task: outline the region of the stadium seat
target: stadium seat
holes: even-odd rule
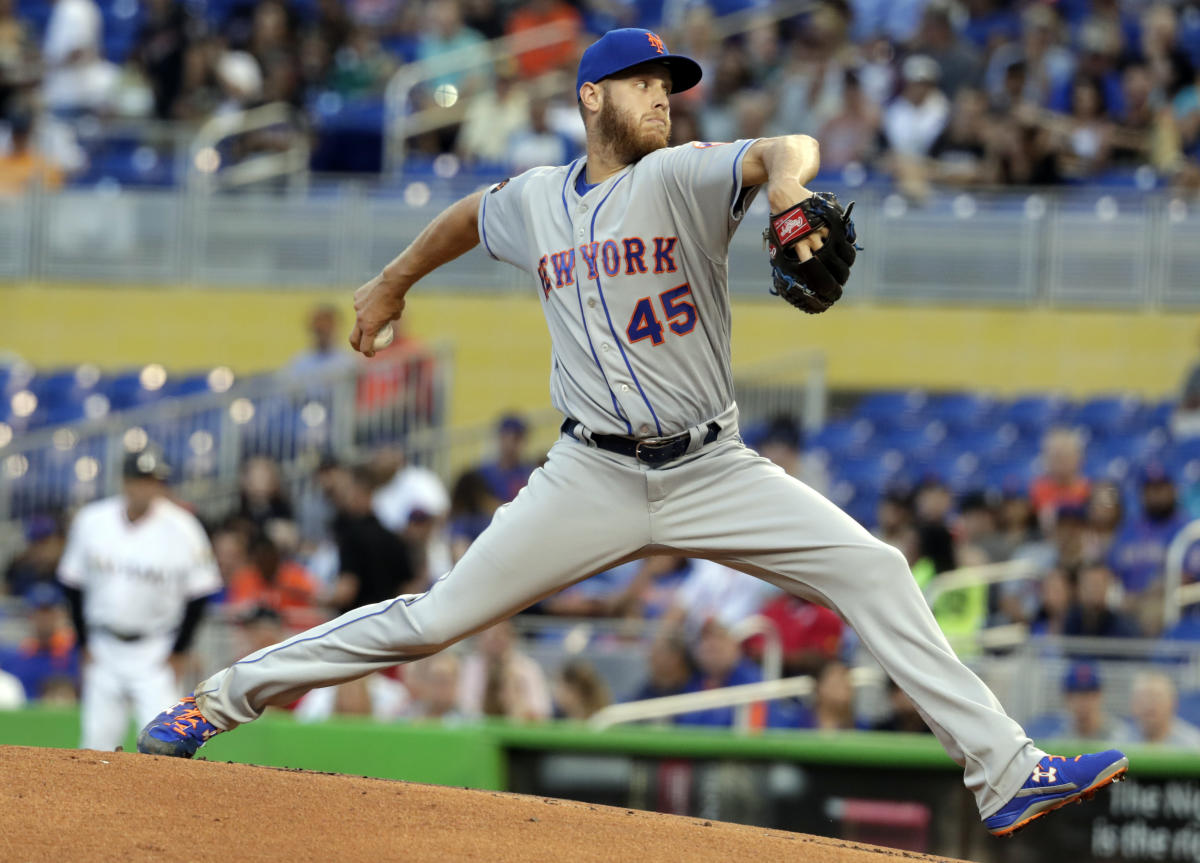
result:
[[[1127,396],[1106,396],[1092,399],[1083,403],[1073,417],[1073,421],[1086,427],[1090,430],[1094,438],[1125,434],[1136,428],[1143,415],[1143,406],[1140,400]]]
[[[924,411],[929,398],[921,390],[908,390],[906,391],[885,391],[869,394],[860,401],[855,411],[856,415],[873,423],[876,427],[885,428],[905,427],[920,424],[925,420]]]
[[[951,433],[955,433],[979,429],[987,425],[997,409],[996,400],[983,395],[967,392],[945,393],[930,396],[924,412],[929,418],[941,421]]]
[[[1000,415],[1004,421],[1013,423],[1026,435],[1042,436],[1053,424],[1069,421],[1072,405],[1062,397],[1051,395],[1033,394],[1017,398],[1001,408]]]

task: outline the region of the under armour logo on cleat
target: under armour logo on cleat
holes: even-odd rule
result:
[[[1031,776],[1031,780],[1035,782],[1040,782],[1044,779],[1049,783],[1054,783],[1057,779],[1057,768],[1050,767],[1043,771],[1039,764],[1034,770]]]

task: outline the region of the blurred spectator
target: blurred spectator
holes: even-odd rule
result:
[[[553,687],[554,715],[558,718],[577,720],[587,720],[600,710],[609,705],[612,701],[608,686],[591,663],[581,659],[573,659],[564,664],[555,677]]]
[[[1193,160],[1200,158],[1200,66],[1196,67],[1193,79],[1176,94],[1171,103],[1171,107],[1179,138],[1179,146],[1187,157]]]
[[[28,23],[18,12],[15,0],[0,0],[0,87],[8,86],[31,81],[35,74],[35,65],[37,61],[37,47],[32,37],[32,30]]]
[[[695,647],[694,655],[697,672],[685,691],[694,692],[762,681],[762,671],[752,662],[742,655],[738,642],[724,625],[713,619],[704,624]],[[736,709],[732,707],[719,707],[682,714],[675,717],[675,724],[731,727],[735,724]]]
[[[1161,99],[1168,101],[1176,96],[1192,77],[1192,63],[1179,41],[1179,25],[1177,11],[1169,3],[1157,2],[1144,7],[1141,18],[1140,59],[1150,71],[1156,95]]]
[[[233,613],[246,610],[266,608],[278,613],[289,628],[296,631],[311,628],[326,617],[318,609],[318,583],[299,563],[285,558],[276,544],[264,534],[254,539],[249,546],[249,563],[235,573],[228,587],[227,600]]]
[[[483,631],[475,638],[474,651],[464,658],[460,674],[459,703],[461,711],[468,716],[500,716],[521,720],[540,720],[550,718],[552,711],[551,697],[545,674],[538,663],[518,648],[512,622],[505,620]]]
[[[213,549],[214,559],[226,590],[237,572],[249,563],[248,552],[250,530],[245,523],[233,518],[211,530],[210,539]]]
[[[917,36],[914,42],[926,54],[936,61],[941,72],[940,83],[942,90],[953,100],[962,88],[973,88],[979,85],[982,69],[979,54],[975,48],[957,32],[951,19],[951,3],[944,0],[936,0],[925,7]]]
[[[80,678],[79,655],[75,645],[75,637],[67,620],[64,600],[60,590],[52,583],[37,583],[24,595],[29,611],[30,635],[7,655],[0,654],[0,667],[17,677],[23,686],[27,700],[36,701],[43,697],[47,682],[60,677],[68,677],[77,693]]]
[[[247,655],[276,644],[288,637],[288,633],[284,626],[282,617],[274,608],[258,607],[251,609],[240,617],[238,633],[242,654]]]
[[[57,518],[49,515],[38,515],[29,519],[25,527],[26,546],[9,564],[5,573],[5,588],[11,596],[23,596],[37,584],[54,582],[58,563],[64,544],[64,534]]]
[[[334,53],[328,69],[327,87],[348,99],[358,99],[382,93],[396,68],[395,61],[369,29],[364,27],[353,27]]]
[[[1060,636],[1065,634],[1067,617],[1074,604],[1074,594],[1070,576],[1063,569],[1055,567],[1049,570],[1038,584],[1039,604],[1035,615],[1030,624],[1030,636]]]
[[[327,453],[321,456],[312,474],[313,482],[304,484],[296,503],[296,522],[302,541],[302,549],[310,554],[322,544],[332,539],[331,529],[336,510],[332,502],[331,491],[339,471],[343,470],[337,458]]]
[[[102,12],[94,0],[55,0],[53,9],[47,22],[42,52],[45,68],[43,94],[47,107],[55,111],[71,112],[84,111],[101,111],[109,105],[119,74],[118,67],[102,58]]]
[[[562,0],[528,0],[517,6],[509,16],[506,29],[509,36],[520,36],[551,25],[561,28],[561,37],[551,41],[545,41],[547,33],[530,34],[542,45],[523,50],[516,55],[521,77],[531,79],[553,71],[561,69],[573,72],[578,59],[575,46],[582,29],[582,18],[578,10]],[[539,164],[562,164],[557,161]]]
[[[340,475],[333,489],[338,512],[334,525],[334,533],[338,547],[340,571],[331,592],[330,603],[341,613],[365,605],[390,599],[416,586],[409,550],[401,538],[381,524],[371,509],[373,478],[368,468],[360,466]]]
[[[756,435],[747,442],[762,455],[784,470],[787,474],[800,480],[823,495],[828,493],[831,482],[824,460],[810,453],[805,453],[803,448],[804,434],[796,419],[784,413],[770,419],[760,437]]]
[[[731,629],[747,618],[757,613],[766,603],[781,592],[779,588],[763,580],[709,560],[695,560],[692,569],[676,592],[672,606],[663,617],[663,625],[669,628],[678,627],[690,638],[696,637],[709,622],[716,622],[726,629]]]
[[[1005,558],[1011,557],[1017,549],[1038,539],[1039,526],[1032,504],[1025,492],[1012,487],[1007,487],[1001,491],[1001,499],[997,512],[998,527],[1002,538]]]
[[[460,659],[454,651],[443,651],[435,655],[405,665],[405,682],[411,698],[407,712],[409,718],[435,720],[447,723],[461,720],[463,715],[459,708],[458,699],[460,676]]]
[[[310,723],[324,721],[335,715],[344,716],[369,716],[378,722],[393,722],[407,715],[410,710],[410,696],[406,687],[392,674],[386,671],[369,674],[364,677],[339,685],[319,688],[309,691],[294,705],[294,714],[297,721]]]
[[[452,559],[456,563],[470,545],[488,526],[500,502],[491,491],[481,473],[476,470],[469,470],[462,473],[455,482],[450,495],[450,507],[448,519],[448,530]]]
[[[871,726],[872,730],[879,731],[916,733],[932,733],[911,700],[890,677],[887,682],[889,710],[887,714]]]
[[[1117,534],[1124,520],[1121,489],[1117,483],[1110,481],[1101,481],[1093,485],[1087,506],[1087,524],[1083,539],[1083,559],[1090,562],[1108,560]]]
[[[1030,502],[1043,529],[1047,531],[1052,527],[1057,510],[1063,505],[1086,506],[1090,492],[1090,483],[1082,473],[1083,453],[1084,446],[1082,437],[1077,430],[1065,428],[1055,428],[1044,437],[1042,444],[1042,459],[1045,473],[1034,480],[1029,491]]]
[[[1012,560],[1026,563],[1038,575],[1056,567],[1073,574],[1084,562],[1084,543],[1087,521],[1087,511],[1082,505],[1062,505],[1056,510],[1049,537],[1044,539],[1036,537],[1013,551]],[[997,607],[994,623],[1027,623],[1033,620],[1039,605],[1039,590],[1036,576],[999,583],[995,591]]]
[[[544,613],[561,616],[665,618],[674,606],[677,592],[690,576],[693,569],[691,560],[673,555],[653,555],[616,566],[577,583],[542,601],[538,607]]]
[[[800,726],[825,731],[868,729],[868,724],[856,717],[854,706],[854,689],[849,667],[839,660],[831,660],[823,665],[817,674],[812,703],[800,721]]]
[[[1137,517],[1129,519],[1113,540],[1110,561],[1128,596],[1135,597],[1142,594],[1162,578],[1167,549],[1175,535],[1187,523],[1187,518],[1178,505],[1176,489],[1171,477],[1160,463],[1151,462],[1140,470],[1141,494],[1141,512]]]
[[[1005,74],[1014,63],[1021,62],[1024,72],[1023,86],[1020,100],[1036,106],[1046,106],[1052,94],[1068,80],[1074,71],[1074,59],[1070,51],[1062,44],[1063,36],[1062,25],[1054,8],[1048,5],[1038,4],[1025,7],[1021,14],[1021,40],[1000,45],[990,56],[986,72],[986,79],[989,89],[994,92],[999,88]]]
[[[808,17],[803,30],[791,44],[782,69],[774,77],[778,103],[775,114],[781,125],[772,131],[780,134],[801,133],[814,135],[842,112],[847,101],[844,91],[847,81],[847,70],[853,59],[852,50],[846,40],[846,18],[834,4],[822,3]],[[740,89],[752,85],[752,58],[740,56],[736,65],[727,66],[723,58],[716,74],[731,76],[718,84],[722,90],[732,82]],[[711,139],[716,136],[706,130],[706,135]]]
[[[519,83],[515,68],[502,66],[498,70],[493,98],[473,100],[466,109],[465,118],[456,141],[456,151],[466,164],[499,164],[505,161],[509,151],[509,142],[530,126],[530,100],[526,89]]]
[[[986,98],[981,91],[963,87],[957,92],[948,124],[933,144],[930,154],[936,161],[932,168],[935,178],[944,183],[970,185],[993,183],[998,181],[997,144],[994,124],[988,119]]]
[[[923,479],[916,490],[914,505],[919,541],[918,557],[930,560],[938,574],[956,568],[954,541],[948,524],[954,499],[947,484],[938,476],[931,475]]]
[[[681,633],[666,632],[659,635],[651,645],[647,663],[647,680],[642,686],[629,700],[642,700],[680,694],[684,692],[697,673],[687,643]]]
[[[892,486],[885,490],[879,499],[876,512],[876,536],[899,549],[907,534],[913,530],[915,515],[913,508],[911,490],[901,486]],[[917,550],[914,544],[914,552]]]
[[[757,612],[775,624],[781,644],[785,677],[812,673],[837,656],[841,647],[845,625],[835,612],[804,599],[782,592]],[[746,652],[757,661],[761,660],[765,639],[761,636],[756,636],[746,643]]]
[[[404,533],[414,513],[419,512],[440,519],[449,514],[450,498],[440,478],[428,468],[409,463],[403,450],[394,448],[378,452],[373,459],[372,466],[377,476],[385,481],[375,491],[372,498],[372,509],[381,524],[396,533]]]
[[[940,70],[936,61],[925,55],[912,55],[905,60],[901,68],[904,85],[899,96],[884,110],[883,129],[889,147],[894,155],[901,158],[923,157],[930,153],[934,143],[946,125],[949,115],[950,103],[938,86]]]
[[[200,25],[193,19],[185,6],[177,0],[148,0],[143,6],[143,15],[134,46],[132,55],[140,64],[153,88],[155,117],[165,120],[173,118],[175,105],[184,85],[184,70],[185,58],[190,42]]]
[[[543,96],[530,100],[528,114],[528,126],[514,132],[508,143],[508,164],[513,172],[520,173],[534,167],[563,165],[569,162],[575,151],[572,141],[564,134],[551,128],[547,114],[549,103]]]
[[[1138,674],[1134,679],[1131,695],[1131,714],[1135,724],[1134,735],[1131,739],[1135,742],[1159,744],[1193,750],[1200,748],[1200,729],[1177,716],[1178,694],[1173,680],[1162,672],[1146,671]]]
[[[1105,564],[1090,564],[1081,569],[1078,576],[1077,597],[1068,612],[1064,623],[1063,634],[1069,636],[1080,636],[1106,638],[1139,637],[1140,632],[1136,622],[1122,612],[1114,609],[1111,598],[1116,582],[1111,570]]]
[[[845,73],[840,111],[827,120],[817,133],[816,137],[820,143],[822,167],[828,170],[840,170],[853,163],[864,165],[871,163],[878,151],[882,119],[878,106],[866,97],[856,72],[849,70]]]
[[[511,501],[526,484],[536,465],[524,460],[524,450],[528,435],[528,428],[524,419],[513,413],[501,418],[496,428],[497,442],[497,455],[494,461],[482,463],[476,468],[487,484],[492,494],[502,502]]]
[[[492,75],[490,56],[482,35],[463,24],[461,4],[455,0],[430,0],[425,10],[426,22],[418,40],[417,60],[428,61],[449,55],[450,59],[442,61],[438,68],[444,70],[429,81],[430,88],[451,87],[456,89],[455,99],[442,98],[443,108],[459,98],[480,92],[490,83]]]
[[[951,532],[954,536],[956,561],[962,556],[963,550],[968,548],[976,550],[985,562],[999,562],[1009,559],[1010,550],[999,530],[997,519],[998,503],[985,491],[974,491],[963,494],[958,506],[958,514]]]
[[[1025,730],[1034,739],[1063,739],[1086,740],[1116,744],[1133,740],[1135,733],[1128,723],[1106,712],[1100,670],[1094,662],[1078,661],[1071,665],[1062,682],[1062,690],[1065,701],[1065,709],[1057,713],[1037,718],[1031,721]]]
[[[235,516],[249,525],[254,532],[263,533],[272,531],[274,522],[292,523],[293,515],[291,504],[283,488],[279,465],[272,459],[266,456],[252,456],[243,463],[239,478],[239,507]]]
[[[0,155],[0,197],[21,195],[38,188],[57,190],[63,184],[63,171],[50,159],[41,152],[34,139],[34,116],[31,108],[26,105],[10,113],[8,118],[9,132],[9,149]]]
[[[15,710],[24,706],[26,702],[24,690],[20,680],[13,675],[0,669],[0,711],[7,710]]]
[[[295,356],[286,367],[286,373],[298,378],[302,378],[353,369],[358,363],[356,355],[348,349],[341,333],[339,309],[333,305],[323,304],[313,308],[309,318],[309,332],[313,341],[310,349]]]
[[[1196,362],[1189,369],[1183,381],[1177,407],[1171,418],[1170,429],[1173,437],[1182,440],[1200,436],[1200,362]]]

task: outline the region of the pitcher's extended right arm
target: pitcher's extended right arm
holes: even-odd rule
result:
[[[391,262],[376,276],[355,291],[354,302],[356,321],[348,341],[352,348],[368,357],[374,356],[375,335],[388,323],[400,318],[405,306],[405,295],[415,283],[429,273],[474,248],[480,241],[477,220],[481,198],[484,193],[480,191],[461,199],[444,210]]]

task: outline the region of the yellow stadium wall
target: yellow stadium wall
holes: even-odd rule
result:
[[[931,389],[974,388],[998,394],[1056,389],[1074,396],[1121,390],[1157,398],[1174,392],[1196,353],[1197,319],[1192,315],[1145,312],[975,309],[904,306],[845,305],[822,317],[805,317],[774,301],[742,300],[734,308],[734,368],[764,361],[804,348],[817,348],[828,356],[830,386],[849,388],[925,387]],[[352,309],[347,291],[36,286],[0,287],[0,350],[15,352],[40,368],[92,361],[107,369],[157,362],[178,371],[224,364],[243,374],[275,368],[306,346],[306,313],[316,302],[333,302],[344,309],[349,324]],[[411,299],[406,317],[407,333],[426,342],[447,342],[454,350],[456,371],[451,415],[454,423],[489,421],[506,408],[531,409],[547,406],[549,342],[537,299],[523,295],[470,296],[423,287]]]

